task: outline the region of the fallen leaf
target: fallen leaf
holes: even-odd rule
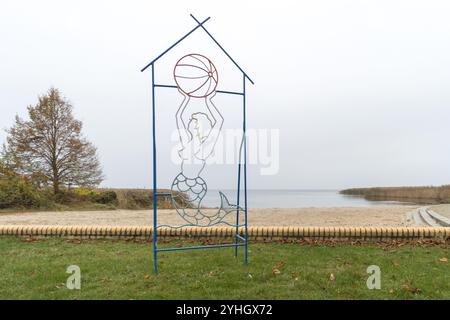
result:
[[[409,284],[403,284],[401,287],[407,291],[412,293],[417,294],[421,292],[421,289],[414,287],[413,287]]]
[[[332,272],[329,276],[329,280],[331,281],[335,281],[336,278],[334,274]]]
[[[55,286],[58,290],[59,289],[66,287],[66,284],[65,283],[61,283]]]
[[[274,275],[278,275],[281,274],[281,270],[283,269],[286,264],[284,261],[280,261],[272,268],[272,272]]]
[[[146,274],[144,277],[145,281],[146,280],[150,279],[150,275]]]
[[[69,239],[65,241],[68,243],[79,244],[81,244],[81,240],[77,239]]]
[[[442,262],[448,262],[448,258],[442,257],[444,258],[440,258],[439,261]]]
[[[274,268],[281,269],[287,264],[283,261],[279,261],[274,267]]]

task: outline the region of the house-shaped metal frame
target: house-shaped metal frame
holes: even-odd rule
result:
[[[191,14],[191,16],[197,24],[195,27],[149,63],[140,71],[142,72],[151,67],[152,89],[152,131],[153,153],[153,240],[154,273],[158,273],[157,258],[158,252],[196,249],[202,249],[228,247],[235,247],[235,257],[238,253],[238,247],[244,247],[244,255],[245,263],[248,264],[248,227],[247,218],[248,214],[247,185],[247,160],[246,117],[246,82],[254,83],[253,81],[203,25],[211,18],[209,17],[201,22]],[[174,85],[162,84],[155,83],[155,63],[168,52],[198,29],[202,29],[233,63],[239,70],[242,74],[242,92],[216,90],[217,93],[226,94],[238,95],[242,96],[243,128],[243,134],[239,160],[237,171],[237,202],[235,232],[235,239],[234,243],[213,245],[166,248],[158,248],[157,238],[158,228],[166,225],[158,225],[157,198],[171,196],[170,193],[157,192],[157,151],[156,128],[156,119],[155,112],[156,104],[155,89],[160,87],[167,88],[178,88]],[[240,204],[241,178],[243,181],[243,205]],[[243,223],[239,223],[241,209],[244,212]],[[239,228],[244,228],[243,233]]]

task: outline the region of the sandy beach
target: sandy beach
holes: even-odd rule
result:
[[[411,226],[411,222],[406,222],[406,214],[416,208],[416,206],[377,206],[373,207],[323,208],[295,208],[290,209],[282,208],[255,208],[249,209],[248,216],[249,224],[253,226],[362,226],[385,227]],[[0,213],[0,225],[86,225],[109,226],[144,226],[153,224],[153,210],[114,210],[112,211],[78,211],[42,212]],[[159,224],[179,225],[185,224],[175,210],[162,210],[158,210]],[[230,223],[236,215],[230,213],[226,219]]]

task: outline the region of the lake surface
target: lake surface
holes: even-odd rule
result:
[[[379,206],[384,206],[407,205],[412,203],[407,203],[395,201],[370,201],[361,197],[339,194],[339,190],[248,190],[248,203],[249,207],[258,208],[297,208],[320,207],[356,207]],[[202,204],[209,207],[216,207],[220,204],[217,197],[207,197],[204,200]],[[223,190],[229,199],[231,203],[236,203],[235,191],[231,190]],[[217,194],[218,190],[209,190],[207,195]]]

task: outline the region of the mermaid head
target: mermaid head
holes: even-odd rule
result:
[[[187,128],[193,139],[200,143],[204,142],[208,136],[213,126],[211,120],[207,114],[200,112],[191,114]]]

